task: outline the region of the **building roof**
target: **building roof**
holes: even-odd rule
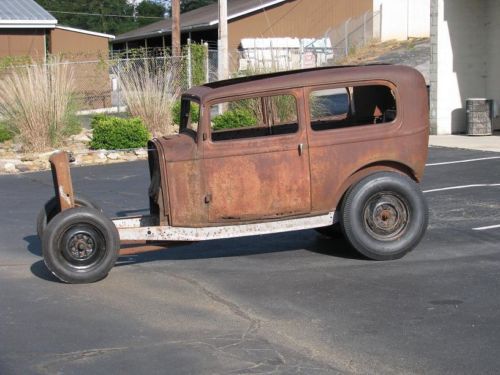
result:
[[[215,3],[181,14],[180,21],[182,31],[204,30],[217,28],[218,22],[218,4]],[[238,18],[252,13],[290,0],[228,0],[228,20]],[[143,27],[117,36],[114,42],[121,42],[168,34],[171,34],[172,24],[172,19],[169,18],[147,25]]]
[[[52,28],[57,24],[57,20],[49,13],[33,0],[0,0],[0,28]]]

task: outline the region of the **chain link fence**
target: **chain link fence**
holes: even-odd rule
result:
[[[358,17],[349,19],[337,28],[327,31],[326,34],[331,41],[333,54],[332,63],[334,63],[346,57],[355,50],[374,41],[380,41],[381,37],[381,24],[382,16],[381,11],[369,11]]]
[[[169,80],[173,90],[184,90],[192,86],[218,80],[218,51],[211,45],[205,44],[189,44],[183,47],[182,57],[170,57],[168,49],[154,48],[115,52],[110,60],[66,62],[72,69],[74,80],[74,104],[81,113],[108,112],[126,112],[126,106],[121,83],[124,77],[152,62],[157,67],[163,67],[172,72],[173,77]],[[335,64],[354,50],[375,40],[380,40],[381,11],[367,12],[356,18],[351,18],[338,27],[327,31],[320,39],[303,39],[281,38],[294,41],[284,45],[269,39],[250,39],[252,44],[241,47],[239,51],[230,55],[229,66],[233,76],[249,75],[267,72],[316,67]],[[0,78],[9,73],[9,69],[5,69],[0,72]]]

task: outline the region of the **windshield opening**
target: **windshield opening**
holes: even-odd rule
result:
[[[181,99],[180,124],[179,133],[191,133],[194,135],[196,135],[198,128],[200,107],[198,102],[191,99],[185,98]]]

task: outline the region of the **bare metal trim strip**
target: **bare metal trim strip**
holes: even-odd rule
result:
[[[335,212],[331,212],[325,215],[271,222],[213,227],[195,228],[163,226],[142,226],[142,224],[150,221],[148,216],[126,219],[119,219],[113,220],[119,231],[121,240],[140,240],[163,241],[198,241],[214,239],[230,238],[266,234],[299,230],[328,226],[332,224],[336,221],[336,217]]]

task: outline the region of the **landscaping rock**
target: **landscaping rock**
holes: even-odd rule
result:
[[[114,152],[110,152],[112,153],[107,154],[107,158],[111,160],[116,160],[120,158],[120,157],[119,153]]]
[[[3,172],[12,173],[16,172],[17,171],[16,166],[14,163],[10,162],[3,163],[3,166],[0,167],[1,169],[2,167]]]
[[[21,157],[21,161],[25,162],[30,161],[34,161],[38,156],[34,154],[26,154],[22,156]]]
[[[21,163],[20,163],[16,165],[15,164],[15,169],[20,172],[26,172],[31,170],[29,166],[29,165]]]
[[[139,157],[147,157],[147,150],[143,149],[138,149],[134,151],[135,155]]]

